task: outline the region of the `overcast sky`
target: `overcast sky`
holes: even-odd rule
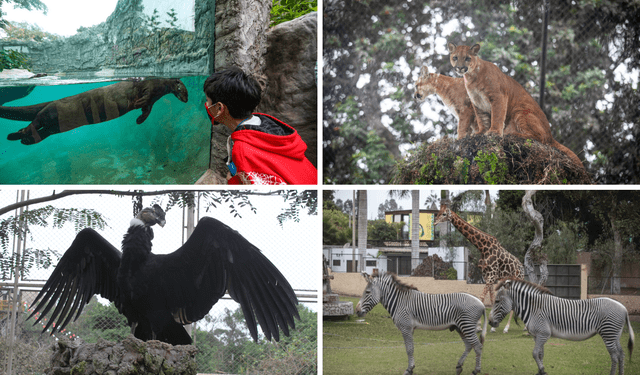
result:
[[[40,10],[27,11],[21,8],[14,8],[14,3],[2,3],[2,10],[5,19],[11,22],[26,22],[37,25],[44,31],[62,36],[70,36],[76,34],[77,28],[95,26],[105,21],[115,10],[118,0],[40,0],[47,6],[48,10],[46,15]],[[178,18],[177,27],[189,31],[194,31],[194,0],[181,1],[169,0],[143,0],[144,13],[150,16],[157,8],[161,27],[167,27],[167,11],[174,9]]]
[[[28,11],[21,8],[14,8],[15,3],[3,3],[2,10],[5,15],[5,19],[11,22],[26,22],[37,25],[44,31],[63,36],[70,36],[75,34],[77,29],[82,26],[87,27],[93,26],[104,22],[107,18],[115,9],[118,0],[102,0],[98,1],[78,0],[40,0],[47,6],[48,10],[46,16],[42,11],[36,10]]]

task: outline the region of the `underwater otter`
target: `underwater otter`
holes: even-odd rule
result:
[[[8,135],[7,140],[20,140],[22,144],[29,145],[37,143],[51,135],[71,130],[84,125],[93,124],[111,120],[121,116],[134,109],[142,109],[142,113],[136,120],[137,124],[144,122],[151,112],[153,104],[164,95],[172,93],[183,102],[187,102],[188,94],[185,85],[178,79],[148,78],[150,79],[136,79],[124,81],[91,90],[72,96],[49,102],[23,107],[12,107],[0,106],[0,117],[20,121],[32,121],[28,126],[14,133]]]

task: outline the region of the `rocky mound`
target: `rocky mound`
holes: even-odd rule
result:
[[[591,178],[582,165],[577,165],[561,151],[533,140],[508,135],[504,137],[481,135],[474,135],[458,140],[443,138],[433,143],[424,145],[398,164],[396,174],[390,183],[395,184],[592,184]]]

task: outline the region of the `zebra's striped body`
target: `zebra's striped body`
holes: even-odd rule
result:
[[[465,344],[465,350],[458,362],[456,368],[459,375],[462,371],[462,364],[473,347],[476,354],[476,366],[473,374],[480,374],[482,348],[486,332],[487,320],[483,303],[477,298],[471,295],[463,293],[443,294],[428,294],[422,293],[412,287],[400,283],[393,274],[384,273],[373,277],[363,274],[368,283],[361,299],[356,308],[357,315],[362,317],[380,302],[390,314],[395,325],[402,333],[408,357],[408,367],[404,375],[411,375],[415,366],[413,351],[413,333],[416,328],[420,329],[433,330],[455,329],[460,335]],[[474,327],[481,316],[485,316],[484,328],[479,339]]]
[[[543,346],[550,337],[556,337],[576,341],[585,340],[595,335],[600,334],[610,354],[612,362],[610,375],[615,375],[616,364],[619,366],[619,374],[624,375],[624,352],[619,341],[625,324],[627,323],[630,335],[628,345],[630,357],[633,349],[634,335],[628,316],[627,310],[621,303],[609,298],[600,298],[584,300],[572,300],[555,297],[546,289],[525,281],[511,280],[503,280],[497,286],[498,292],[494,306],[490,314],[489,321],[492,326],[496,327],[509,311],[514,310],[517,316],[521,318],[529,332],[535,339],[533,355],[539,369],[539,374],[545,374],[543,362],[544,351]]]

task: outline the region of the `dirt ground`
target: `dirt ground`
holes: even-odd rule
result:
[[[402,282],[416,287],[419,291],[427,293],[444,293],[465,292],[480,298],[485,285],[483,284],[468,284],[463,280],[458,281],[448,280],[435,280],[431,277],[398,277]],[[331,281],[331,287],[333,292],[340,295],[357,297],[361,297],[367,283],[360,273],[329,273],[335,277]],[[631,320],[640,321],[640,296],[610,295],[589,295],[587,298],[608,297],[618,301],[626,307],[631,317]],[[488,294],[484,301],[485,305],[490,306]]]

